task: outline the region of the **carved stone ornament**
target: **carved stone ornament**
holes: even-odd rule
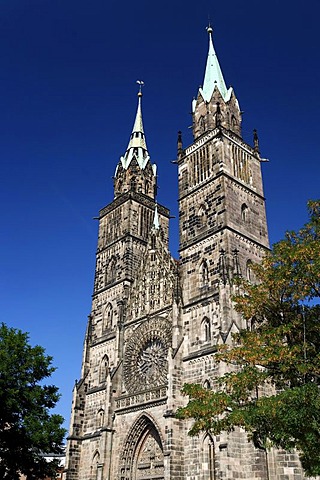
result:
[[[141,324],[134,332],[127,344],[124,363],[124,378],[126,387],[129,393],[137,392],[162,385],[166,385],[167,381],[167,373],[168,369],[167,360],[168,349],[171,344],[171,339],[172,335],[170,321],[158,317]]]

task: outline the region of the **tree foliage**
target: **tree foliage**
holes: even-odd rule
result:
[[[299,232],[287,232],[284,240],[278,242],[260,264],[252,267],[257,281],[253,284],[240,278],[238,284],[239,292],[234,298],[236,308],[247,320],[250,328],[241,331],[235,335],[233,346],[221,346],[216,356],[217,362],[227,362],[230,371],[218,379],[215,390],[205,390],[199,385],[185,384],[182,392],[190,397],[187,406],[178,410],[178,418],[194,418],[194,424],[189,433],[193,436],[201,431],[209,431],[215,434],[225,431],[230,431],[236,426],[243,427],[257,446],[265,448],[273,445],[287,450],[297,448],[305,472],[309,475],[320,475],[320,397],[319,393],[320,371],[320,201],[308,202],[310,221]]]
[[[22,473],[29,479],[42,478],[46,476],[54,476],[57,466],[56,462],[47,462],[42,454],[62,453],[62,446],[65,430],[61,427],[63,419],[60,415],[50,414],[50,410],[54,407],[59,397],[57,386],[46,385],[42,382],[53,373],[54,369],[51,364],[52,360],[51,356],[46,356],[43,348],[39,346],[31,347],[28,342],[28,334],[9,327],[2,323],[0,327],[0,478],[14,480],[19,479]]]

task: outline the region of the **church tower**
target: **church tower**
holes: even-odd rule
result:
[[[70,480],[81,479],[133,479],[132,463],[135,462],[135,478],[144,478],[146,471],[163,479],[164,473],[164,443],[160,427],[156,427],[156,418],[162,418],[168,399],[168,357],[177,342],[178,303],[178,263],[171,258],[168,249],[168,234],[169,210],[156,202],[157,181],[156,165],[152,163],[147,147],[142,118],[142,81],[140,85],[137,111],[127,150],[118,163],[114,177],[114,200],[100,211],[98,241],[92,309],[89,316],[84,348],[81,378],[74,388],[70,435],[68,439],[66,479]],[[145,467],[149,450],[153,456],[152,466]],[[141,444],[139,454],[131,449],[134,441]]]
[[[192,104],[194,142],[184,150],[180,138],[178,146],[180,246],[181,278],[183,286],[183,313],[190,337],[189,353],[200,350],[213,339],[217,342],[225,342],[232,330],[245,327],[242,320],[232,308],[231,296],[234,292],[234,278],[239,275],[251,277],[250,263],[259,262],[268,247],[268,239],[261,171],[261,160],[256,133],[254,147],[247,144],[241,137],[241,113],[238,101],[232,88],[227,89],[213,45],[212,36],[212,28],[208,26],[209,49],[203,84]]]
[[[251,277],[251,262],[259,262],[268,248],[268,239],[261,170],[261,160],[256,132],[253,147],[244,141],[241,135],[241,110],[233,88],[227,88],[213,44],[211,26],[207,28],[209,40],[209,48],[203,83],[192,103],[193,129],[194,142],[184,150],[179,131],[178,146],[180,257],[180,275],[182,287],[182,319],[184,338],[182,347],[183,383],[197,383],[206,388],[215,388],[219,376],[225,373],[223,365],[216,363],[214,354],[219,344],[232,342],[232,333],[246,327],[244,320],[233,308],[232,295],[236,293],[235,278],[239,276]],[[185,454],[188,460],[185,464],[184,478],[205,479],[236,478],[241,469],[245,478],[266,478],[267,467],[264,452],[257,452],[248,441],[246,435],[238,433],[231,435],[221,435],[215,438],[205,434],[201,439],[185,437]]]
[[[193,144],[183,149],[181,132],[178,138],[179,206],[180,254],[179,261],[173,259],[168,249],[169,210],[157,202],[157,170],[149,155],[142,120],[142,81],[139,89],[137,111],[127,150],[118,163],[114,176],[114,200],[100,211],[94,291],[85,339],[81,375],[74,388],[71,419],[64,480],[211,480],[245,478],[249,480],[302,479],[302,473],[295,455],[276,451],[266,452],[254,446],[240,429],[214,438],[208,433],[196,438],[188,436],[190,424],[175,417],[176,409],[186,403],[180,392],[184,383],[196,383],[214,389],[224,367],[214,361],[218,344],[232,341],[231,333],[248,326],[233,308],[232,295],[236,290],[235,277],[242,276],[252,280],[251,263],[260,261],[268,248],[268,239],[258,137],[255,131],[251,147],[241,136],[241,110],[233,89],[227,87],[213,46],[212,28],[208,26],[209,48],[203,84],[192,104],[193,126]]]

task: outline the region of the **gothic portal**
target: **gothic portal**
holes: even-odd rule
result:
[[[208,27],[209,49],[203,84],[192,104],[194,142],[184,149],[179,134],[178,143],[180,259],[173,259],[168,249],[169,209],[156,202],[157,170],[149,155],[142,120],[142,95],[140,87],[136,117],[126,152],[119,160],[114,177],[114,201],[100,210],[98,241],[93,299],[86,333],[81,376],[74,389],[70,430],[68,441],[65,480],[209,480],[244,478],[251,480],[278,479],[302,479],[302,474],[296,456],[277,451],[266,452],[254,447],[241,430],[215,437],[208,435],[193,438],[188,436],[189,423],[175,418],[175,410],[186,402],[179,391],[185,382],[199,383],[213,389],[222,367],[216,363],[214,354],[218,344],[231,341],[231,333],[246,326],[242,318],[234,311],[231,300],[235,275],[251,276],[251,262],[259,262],[268,247],[268,240],[258,139],[255,132],[253,147],[246,143],[241,137],[241,113],[238,101],[232,88],[227,89],[212,42],[212,29]]]

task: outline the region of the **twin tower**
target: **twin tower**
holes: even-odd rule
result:
[[[140,90],[135,121],[126,152],[119,160],[114,176],[114,200],[100,211],[93,300],[86,333],[81,376],[74,389],[70,430],[68,439],[65,480],[151,480],[288,479],[301,478],[301,470],[292,456],[277,451],[265,452],[254,447],[241,430],[214,437],[207,434],[193,438],[187,435],[190,423],[175,418],[176,409],[186,403],[180,391],[185,382],[199,383],[208,388],[214,388],[222,367],[214,361],[217,345],[231,341],[231,333],[247,326],[233,308],[231,297],[234,291],[234,277],[240,275],[250,279],[252,262],[259,262],[268,247],[268,240],[258,140],[255,133],[253,147],[246,143],[241,137],[241,112],[233,88],[227,89],[212,42],[212,29],[208,27],[209,48],[203,84],[192,104],[194,142],[184,149],[180,135],[178,139],[179,204],[180,258],[175,261],[168,249],[170,210],[156,202],[157,170],[149,155],[143,127]]]

